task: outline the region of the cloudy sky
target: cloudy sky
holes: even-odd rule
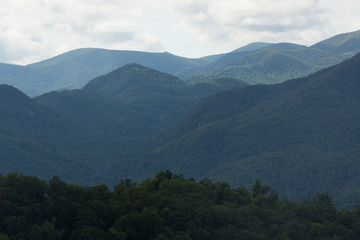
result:
[[[269,42],[291,42],[300,44],[309,45],[340,33],[360,30],[360,0],[303,0],[299,1],[283,0],[134,0],[13,0],[2,2],[0,8],[0,62],[23,64],[39,61],[73,49],[85,47],[94,47],[111,49],[159,52],[165,51],[185,57],[199,57],[219,53],[228,52],[252,42],[258,41]]]

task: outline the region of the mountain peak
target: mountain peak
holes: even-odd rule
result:
[[[267,47],[272,48],[284,50],[294,50],[306,48],[306,46],[292,43],[284,42],[279,43],[273,44]]]
[[[30,101],[30,98],[22,92],[16,88],[12,86],[4,84],[0,84],[0,101],[3,102],[16,100],[21,99],[29,99]]]
[[[257,50],[272,45],[272,43],[260,42],[255,42],[248,44],[244,46],[234,50],[233,52],[244,52]]]
[[[118,69],[129,68],[135,68],[146,69],[146,67],[140,64],[136,63],[128,63]]]
[[[11,123],[10,125],[21,122],[24,124],[24,119],[28,120],[33,119],[40,116],[45,116],[48,112],[48,110],[39,105],[33,100],[18,89],[8,85],[0,85],[0,116],[2,116],[0,123]]]
[[[104,96],[117,98],[123,93],[127,92],[127,95],[132,92],[134,92],[134,94],[141,89],[141,92],[144,93],[155,91],[161,91],[161,89],[165,89],[172,88],[176,86],[182,86],[186,84],[183,81],[174,76],[170,74],[161,72],[150,68],[148,68],[136,63],[131,63],[123,66],[103,76],[98,77],[92,80],[86,85],[84,86],[83,90],[96,93]]]

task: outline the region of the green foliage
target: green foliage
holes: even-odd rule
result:
[[[5,173],[18,170],[25,174],[32,174],[48,179],[53,175],[58,175],[75,183],[90,184],[103,182],[114,184],[119,178],[117,174],[123,175],[126,170],[122,173],[115,173],[113,163],[127,164],[129,154],[133,155],[132,151],[141,152],[139,139],[149,136],[161,128],[167,126],[183,116],[203,97],[230,88],[243,85],[235,80],[219,80],[206,84],[189,85],[184,83],[176,77],[134,64],[130,64],[93,81],[99,82],[103,88],[112,90],[125,88],[123,95],[119,94],[115,96],[107,92],[101,92],[102,88],[91,88],[96,94],[83,90],[52,92],[32,99],[13,87],[5,85],[0,85],[0,147],[0,171]],[[83,169],[80,173],[76,171],[77,167]],[[111,171],[112,176],[102,174]]]
[[[0,64],[0,83],[12,85],[31,96],[36,96],[51,91],[62,89],[78,89],[84,86],[89,80],[109,72],[119,67],[132,62],[161,71],[179,76],[183,79],[192,78],[193,82],[222,77],[232,77],[250,83],[270,83],[281,82],[293,77],[305,76],[324,67],[328,67],[354,55],[359,52],[359,32],[353,32],[339,35],[316,44],[309,48],[294,44],[285,44],[253,43],[228,53],[216,55],[195,59],[190,59],[173,55],[168,53],[156,53],[129,51],[110,50],[90,48],[77,49],[40,62],[24,66],[5,64]],[[259,55],[260,52],[270,48],[276,50],[278,54],[260,54],[264,58],[255,63],[251,59]]]
[[[250,84],[262,84],[266,83],[270,84],[283,82],[289,79],[306,76],[319,70],[336,64],[355,55],[360,52],[359,44],[360,40],[360,31],[341,34],[320,42],[310,47],[307,47],[289,43],[271,44],[258,43],[223,55],[214,61],[207,64],[186,69],[176,74],[190,82],[201,82],[212,78],[225,77],[235,78]]]
[[[148,119],[149,124],[155,125],[161,123],[160,127],[164,127],[176,121],[181,118],[197,103],[204,97],[217,93],[226,89],[245,86],[245,84],[233,79],[220,79],[207,83],[191,85],[185,83],[175,76],[150,69],[137,64],[128,64],[120,68],[103,76],[94,79],[84,86],[83,90],[89,92],[108,98],[114,99],[123,105],[125,103],[127,108],[147,115],[139,116],[138,119]]]
[[[105,184],[89,187],[67,184],[58,177],[54,177],[45,185],[46,193],[45,198],[35,198],[22,187],[32,185],[35,192],[44,191],[43,181],[33,177],[14,174],[9,174],[4,177],[4,185],[7,195],[0,198],[0,211],[1,215],[0,228],[0,239],[55,239],[91,239],[142,240],[191,239],[201,240],[224,239],[347,239],[355,240],[360,238],[358,227],[360,223],[360,215],[358,209],[348,210],[337,210],[328,195],[318,193],[308,200],[301,202],[291,202],[287,200],[280,200],[272,189],[256,180],[250,193],[246,188],[231,188],[225,182],[215,183],[206,178],[197,182],[192,178],[186,179],[181,175],[176,175],[168,170],[159,173],[151,179],[146,180],[137,185],[128,180],[121,181],[111,192]],[[14,198],[15,193],[22,197]]]
[[[25,66],[21,66],[5,64],[0,64],[0,83],[12,85],[18,88],[30,96],[36,96],[48,92],[61,89],[78,89],[84,86],[90,80],[94,78],[107,73],[117,68],[129,63],[134,62],[165,72],[173,74],[189,67],[196,66],[203,62],[208,62],[204,59],[189,59],[177,56],[167,53],[155,53],[131,51],[110,50],[90,48],[85,48],[81,49],[76,49],[43,61]]]
[[[354,32],[346,33],[337,35],[326,40],[319,42],[311,47],[315,48],[328,51],[339,54],[348,55],[352,55],[358,53],[359,51],[358,47],[360,43],[360,31],[356,31]]]
[[[10,240],[10,239],[7,234],[1,233],[0,234],[0,240]]]
[[[201,72],[200,75],[195,75],[186,80],[190,82],[199,82],[211,78],[227,77],[241,80],[249,84],[270,84],[283,82],[289,79],[306,76],[319,70],[336,64],[351,56],[351,55],[345,57],[340,55],[312,48],[308,48],[304,47],[300,48],[291,48],[289,49],[285,46],[271,45],[265,48],[247,54],[231,53],[233,55],[241,55],[237,57],[232,56],[232,61],[221,64],[218,67],[207,72]]]
[[[167,168],[199,179],[207,177],[213,180],[226,181],[232,186],[243,184],[249,188],[257,177],[265,180],[290,199],[307,199],[316,192],[328,192],[337,206],[352,207],[360,195],[359,190],[360,180],[358,172],[359,146],[359,82],[359,55],[350,60],[307,77],[269,86],[259,85],[223,92],[199,102],[203,97],[244,84],[230,78],[210,79],[205,83],[190,85],[186,84],[176,77],[135,64],[129,64],[101,77],[94,79],[83,90],[54,92],[32,99],[12,87],[0,85],[0,171],[6,173],[14,171],[47,179],[57,175],[69,182],[90,185],[104,183],[112,186],[122,178],[131,178],[138,182],[151,176],[157,171]],[[292,44],[276,44],[255,48],[256,54],[239,50],[227,56],[223,55],[204,59],[198,64],[218,60],[234,71],[230,63],[248,61],[248,65],[244,69],[254,68],[259,75],[275,69],[270,75],[277,76],[279,72],[297,72],[292,68],[295,64],[305,70],[319,62],[325,66],[334,61],[328,58],[323,62],[325,54],[320,50]],[[60,216],[65,219],[73,218],[77,209],[60,196],[56,200],[63,208]],[[270,192],[256,200],[258,205],[271,206],[277,195]],[[68,57],[62,57],[31,66],[31,69],[53,67]],[[146,184],[142,187],[156,191],[163,180],[159,176],[159,181]],[[219,191],[218,202],[224,201],[229,196],[225,185],[223,191]],[[74,59],[94,51],[87,49],[73,54]],[[43,196],[28,189],[27,195],[35,200]],[[117,185],[117,192],[122,193],[129,183]],[[143,209],[145,203],[136,201],[139,211]],[[178,190],[186,189],[193,183],[187,182]],[[244,202],[248,201],[245,194],[237,199]],[[119,211],[126,209],[126,205],[120,205]],[[97,63],[87,59],[95,68]],[[108,194],[103,188],[99,194]],[[52,205],[52,210],[57,211],[56,205]],[[260,60],[270,64],[261,65]],[[82,191],[74,187],[73,192]],[[95,214],[84,211],[84,215]],[[79,216],[79,223],[85,218]],[[11,193],[14,198],[20,197]]]
[[[29,238],[33,240],[60,240],[61,238],[61,234],[55,227],[53,223],[46,221],[40,226],[38,225],[33,225],[31,229],[29,234]]]
[[[176,77],[134,64],[129,64],[109,74],[94,80],[83,90],[53,92],[31,99],[15,88],[5,85],[0,86],[0,144],[1,155],[0,162],[0,171],[5,172],[18,171],[25,174],[32,174],[48,179],[53,175],[58,175],[74,183],[89,184],[102,183],[113,184],[128,171],[121,166],[131,164],[131,159],[134,155],[142,152],[142,138],[147,137],[182,117],[198,102],[204,97],[232,87],[245,85],[235,80],[225,79],[216,80],[210,83],[190,85],[184,83]],[[93,83],[98,84],[97,88],[91,88]],[[111,90],[120,90],[115,95]],[[81,173],[75,170],[81,168]]]
[[[290,199],[305,199],[320,191],[327,191],[335,200],[337,206],[352,207],[360,196],[359,191],[358,159],[360,158],[359,150],[359,127],[356,123],[360,121],[359,93],[360,88],[359,75],[360,54],[340,64],[301,79],[290,80],[282,84],[270,85],[259,85],[236,89],[208,97],[202,101],[181,121],[156,135],[152,140],[154,146],[146,157],[152,160],[152,165],[156,170],[160,167],[183,173],[188,176],[202,177],[206,176],[216,180],[225,180],[233,186],[244,184],[249,187],[256,178],[264,179]]]

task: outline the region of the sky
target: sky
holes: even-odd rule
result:
[[[290,42],[309,46],[315,43],[338,34],[348,32],[360,30],[360,1],[355,0],[233,0],[79,0],[13,0],[2,2],[0,8],[0,62],[24,65],[40,61],[77,48],[92,47],[119,50],[132,50],[152,52],[168,52],[183,57],[196,58],[221,53],[229,52],[252,42]]]

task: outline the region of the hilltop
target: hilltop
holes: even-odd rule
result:
[[[156,70],[174,75],[187,82],[194,83],[202,82],[225,77],[236,79],[249,84],[268,83],[277,83],[293,78],[306,76],[319,70],[336,64],[353,56],[360,51],[360,31],[338,35],[320,42],[310,47],[289,43],[272,43],[254,42],[230,52],[193,59],[177,56],[167,52],[157,53],[134,51],[87,48],[76,49],[43,61],[23,66],[7,64],[0,64],[0,83],[11,85],[19,89],[29,96],[37,96],[52,91],[79,89],[83,87],[92,79],[110,72],[129,63],[136,63]]]

